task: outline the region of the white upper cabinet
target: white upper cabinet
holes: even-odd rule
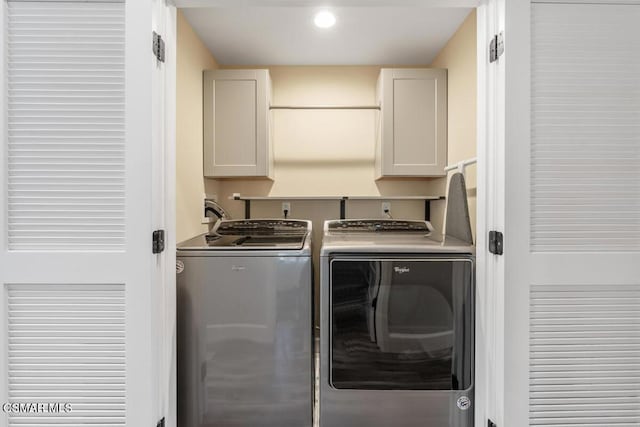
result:
[[[378,98],[381,108],[376,157],[376,173],[378,178],[395,176],[414,177],[427,177],[444,176],[447,159],[447,71],[443,69],[382,69],[378,81]]]
[[[272,170],[272,159],[269,126],[269,110],[271,95],[270,77],[268,70],[210,70],[204,72],[204,177],[270,177]]]

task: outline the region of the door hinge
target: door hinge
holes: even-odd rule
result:
[[[165,427],[165,419],[164,417],[160,420],[159,420],[156,426],[157,427]]]
[[[497,427],[497,423],[496,425],[492,420],[489,419],[487,423],[487,427]]]
[[[164,251],[165,247],[165,231],[163,230],[156,230],[153,232],[152,245],[152,250],[153,254],[158,254]]]
[[[498,33],[500,34],[494,35],[490,43],[489,52],[489,57],[490,63],[497,61],[499,57],[503,54],[504,50],[504,39],[503,32]]]
[[[165,43],[161,36],[154,31],[153,34],[153,53],[157,60],[161,62],[165,62]]]
[[[503,233],[498,231],[489,231],[489,251],[494,254],[499,255],[503,255]]]

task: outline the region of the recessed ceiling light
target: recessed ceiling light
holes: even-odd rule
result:
[[[320,28],[329,28],[335,25],[336,19],[334,15],[330,12],[325,10],[326,11],[321,11],[316,14],[314,20],[315,25]]]

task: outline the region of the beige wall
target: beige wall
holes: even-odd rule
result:
[[[444,195],[446,190],[446,179],[374,179],[375,124],[379,113],[371,110],[276,110],[272,112],[274,163],[274,180],[252,179],[214,180],[202,179],[202,69],[218,68],[215,60],[180,13],[178,19],[178,49],[177,212],[179,241],[205,231],[208,226],[201,224],[202,199],[203,193],[215,195],[235,218],[244,216],[244,204],[230,199],[233,193],[256,196],[317,196],[346,195],[394,196]],[[431,67],[448,68],[449,164],[476,156],[476,19],[474,10],[435,59]],[[313,67],[271,66],[270,70],[273,86],[273,103],[299,105],[332,104],[374,104],[379,66],[333,66]],[[337,202],[308,202],[296,201],[291,203],[293,217],[314,218],[314,227],[319,234],[324,219],[335,218],[339,215]],[[380,202],[353,201],[348,203],[347,217],[381,217]],[[423,218],[423,203],[392,201],[392,215],[397,218]],[[257,202],[252,207],[254,216],[281,216],[280,202]],[[476,186],[475,167],[471,166],[467,173],[472,221],[475,230],[475,202]],[[442,229],[444,202],[434,202],[431,221],[438,230]],[[249,68],[226,66],[224,68]]]
[[[273,110],[272,115],[274,162],[274,180],[223,180],[220,185],[222,200],[234,216],[243,217],[243,203],[227,199],[234,193],[256,196],[329,196],[352,195],[369,196],[390,195],[432,195],[429,179],[397,179],[376,181],[374,174],[375,133],[379,112],[372,110]],[[273,105],[371,105],[376,103],[376,83],[380,68],[376,66],[347,67],[343,66],[305,67],[270,67],[273,91]],[[305,217],[305,205],[314,205],[313,211],[320,221],[313,226],[320,230],[323,219],[336,218],[339,213],[336,202],[292,202],[292,216]],[[348,217],[381,217],[380,203],[350,202],[347,211]],[[422,218],[424,211],[422,202],[392,202],[392,215],[399,217]],[[277,217],[281,215],[281,205],[259,202],[254,204],[255,212]]]
[[[477,92],[476,25],[476,13],[474,9],[441,51],[430,66],[448,69],[448,163],[453,164],[476,156],[477,137],[476,124]],[[466,180],[472,228],[475,238],[476,220],[476,194],[477,190],[476,165],[467,168],[466,175]],[[446,182],[443,178],[438,184],[440,188],[444,189]]]
[[[176,169],[177,178],[176,187],[177,218],[176,237],[178,242],[206,231],[208,226],[202,224],[203,194],[217,194],[219,189],[215,180],[206,180],[206,190],[203,175],[203,118],[202,107],[203,101],[202,70],[218,68],[214,58],[195,33],[182,14],[178,11],[177,26],[177,77],[176,88],[177,92]]]
[[[229,199],[233,193],[256,196],[367,195],[372,196],[425,195],[445,195],[447,179],[374,179],[375,124],[379,113],[371,110],[274,110],[272,114],[274,158],[274,181],[260,180],[222,180],[220,186],[220,199],[236,217],[243,217],[243,204]],[[472,11],[429,67],[448,69],[448,163],[452,164],[476,156],[476,12]],[[273,103],[283,105],[354,104],[374,104],[379,66],[339,66],[309,67],[271,66],[270,70],[273,86]],[[323,219],[334,218],[339,214],[336,202],[298,202],[291,203],[293,217],[315,218],[314,227],[319,232]],[[380,202],[359,202],[348,203],[347,217],[381,217]],[[423,218],[423,203],[393,201],[392,216],[400,218]],[[472,166],[467,169],[467,183],[472,223],[475,236],[476,200],[476,167]],[[281,216],[280,202],[257,202],[251,206],[255,216]],[[439,231],[443,227],[444,203],[434,202],[431,220]]]
[[[213,57],[180,12],[178,18],[177,109],[177,237],[179,241],[208,230],[201,222],[203,193],[217,196],[234,217],[243,217],[243,204],[229,199],[233,193],[258,196],[308,195],[367,195],[371,196],[426,195],[443,195],[446,190],[446,179],[386,179],[374,181],[375,124],[378,112],[369,110],[273,110],[274,180],[211,180],[202,178],[202,70],[218,67]],[[449,165],[476,155],[476,15],[474,10],[435,59],[431,67],[448,68],[448,140]],[[298,105],[321,104],[375,104],[376,82],[380,66],[295,67],[269,66],[273,83],[273,103]],[[338,211],[336,202],[292,202],[292,217],[316,217],[314,227],[319,231],[324,219],[337,217]],[[381,217],[380,202],[353,201],[348,204],[347,217]],[[399,218],[422,218],[424,205],[419,202],[403,202],[393,201],[392,216]],[[476,183],[475,166],[468,168],[467,178],[472,224],[475,231]],[[257,202],[253,206],[254,215],[278,217],[281,213],[280,203]],[[435,227],[441,231],[444,203],[435,201],[431,218]]]
[[[233,193],[256,196],[307,196],[366,195],[370,196],[429,195],[445,195],[447,179],[374,179],[375,124],[379,113],[371,110],[274,110],[272,114],[274,157],[275,166],[274,181],[258,180],[223,180],[220,185],[221,200],[235,217],[243,217],[243,203],[229,199]],[[474,10],[434,60],[430,67],[448,69],[448,163],[452,164],[476,156],[476,14]],[[269,67],[273,85],[273,103],[283,105],[354,104],[375,104],[376,84],[380,66],[344,67],[276,67]],[[336,218],[339,213],[336,202],[299,202],[291,202],[292,217],[315,218],[314,227],[319,234],[324,219]],[[391,214],[397,218],[422,219],[424,211],[422,203],[393,201]],[[347,217],[381,217],[380,202],[348,202]],[[467,185],[472,226],[475,235],[476,201],[476,166],[467,168]],[[281,202],[257,202],[252,205],[253,215],[276,217],[281,215]],[[432,221],[437,230],[442,230],[445,203],[435,201],[432,212]]]
[[[250,196],[327,196],[350,195],[373,196],[398,196],[445,195],[447,179],[374,179],[375,130],[378,112],[370,110],[278,110],[272,112],[274,163],[274,179],[216,180],[203,179],[202,162],[202,69],[218,68],[215,61],[180,13],[178,19],[177,145],[177,228],[180,241],[205,231],[207,226],[201,224],[202,194],[217,194],[219,202],[236,218],[244,217],[244,203],[230,199],[234,193]],[[273,103],[297,105],[342,104],[375,104],[379,66],[339,66],[309,67],[269,66],[273,85]],[[431,67],[448,68],[449,164],[476,156],[476,28],[474,11],[440,53]],[[312,219],[314,228],[314,257],[317,263],[323,220],[339,218],[339,203],[334,201],[291,201],[291,217]],[[349,201],[347,205],[347,217],[382,217],[380,201]],[[423,219],[424,203],[415,201],[393,201],[391,212],[395,218]],[[281,217],[281,201],[263,201],[252,203],[252,217]],[[475,166],[468,169],[468,186],[473,227],[475,231]],[[442,230],[444,202],[433,202],[432,221],[437,230]],[[316,298],[318,289],[316,268]]]

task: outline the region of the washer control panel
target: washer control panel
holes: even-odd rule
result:
[[[215,233],[219,235],[279,235],[284,234],[289,235],[293,234],[297,235],[307,233],[308,229],[308,225],[307,221],[296,220],[264,219],[248,219],[246,220],[227,220],[221,221],[215,229]]]

